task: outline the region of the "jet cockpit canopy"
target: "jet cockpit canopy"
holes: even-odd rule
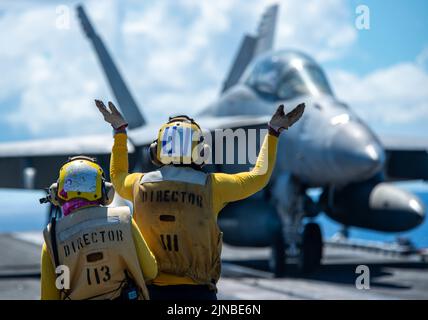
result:
[[[283,51],[271,52],[258,58],[251,64],[243,75],[242,82],[249,86],[261,95],[269,97],[275,100],[288,100],[303,95],[316,95],[325,94],[334,95],[326,77],[320,66],[314,60],[302,53],[295,51],[288,51]]]

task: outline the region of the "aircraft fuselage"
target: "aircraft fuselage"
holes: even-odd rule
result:
[[[238,85],[231,89],[217,102],[208,108],[210,116],[265,115],[272,115],[279,104],[283,104],[288,111],[302,101],[306,103],[305,113],[298,123],[280,136],[276,168],[276,173],[288,172],[299,178],[302,182],[312,187],[317,187],[334,184],[341,185],[369,178],[381,170],[385,157],[383,149],[375,135],[350,109],[330,95],[324,95],[316,97],[306,95],[289,100],[267,101],[245,85]]]

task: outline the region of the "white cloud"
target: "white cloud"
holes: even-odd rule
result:
[[[214,1],[173,0],[151,2],[110,0],[84,2],[89,15],[117,62],[132,92],[149,120],[161,120],[171,113],[185,112],[192,114],[215,99],[243,34],[255,31],[260,15],[271,1],[218,0]],[[111,95],[91,47],[81,31],[73,11],[70,31],[55,29],[56,3],[39,2],[36,6],[30,1],[25,5],[16,6],[7,1],[3,6],[4,13],[0,20],[0,39],[7,39],[0,44],[0,88],[0,108],[7,110],[3,122],[12,129],[21,128],[35,137],[51,136],[52,132],[63,135],[108,131],[93,106],[93,97],[108,99]],[[280,2],[280,13],[275,48],[293,47],[307,51],[322,61],[334,59],[344,54],[355,41],[356,35],[346,3],[338,0],[308,1],[289,0]],[[17,104],[12,108],[4,104],[11,101]],[[65,1],[66,5],[76,1]]]
[[[7,47],[0,51],[0,69],[7,71],[0,78],[0,85],[2,89],[0,96],[0,106],[7,108],[1,103],[12,95],[18,95],[19,105],[14,106],[11,112],[4,115],[3,121],[6,120],[12,128],[17,127],[23,128],[35,136],[52,136],[52,132],[61,135],[78,134],[79,129],[85,132],[98,132],[105,129],[101,122],[92,121],[97,115],[93,106],[93,98],[98,95],[106,95],[107,90],[102,87],[101,74],[97,67],[93,54],[86,49],[87,45],[74,22],[70,30],[60,30],[55,27],[56,15],[55,6],[43,6],[29,10],[8,10],[0,21],[0,38],[5,39],[2,44]]]
[[[280,1],[280,8],[277,29],[276,48],[296,48],[310,54],[319,61],[328,61],[340,57],[348,51],[357,38],[357,33],[354,27],[354,21],[350,11],[346,2],[339,0],[313,0],[309,1]],[[253,16],[259,16],[265,6],[270,3],[278,1],[265,0],[258,2],[253,11]]]
[[[382,69],[376,70],[364,76],[360,76],[341,70],[337,70],[330,73],[330,77],[336,92],[338,96],[349,104],[361,117],[370,123],[378,126],[399,128],[405,126],[410,125],[415,122],[428,122],[428,73],[415,62],[404,62]]]
[[[417,57],[416,59],[416,63],[419,67],[423,68],[428,71],[428,47],[425,47],[420,53]]]

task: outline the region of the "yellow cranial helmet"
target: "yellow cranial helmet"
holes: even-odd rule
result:
[[[153,162],[158,165],[175,164],[195,164],[202,165],[204,161],[204,154],[203,135],[200,126],[190,117],[182,115],[168,119],[170,120],[160,128],[156,142],[150,146],[150,151]]]
[[[82,198],[91,201],[99,200],[103,198],[103,194],[106,190],[103,190],[104,177],[104,173],[101,167],[92,159],[87,157],[80,156],[72,158],[65,164],[61,167],[59,175],[57,195],[61,200],[68,201],[77,198]]]

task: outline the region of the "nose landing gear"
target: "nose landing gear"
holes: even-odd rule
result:
[[[280,277],[284,276],[286,269],[286,261],[290,260],[290,262],[295,261],[299,273],[304,274],[310,273],[318,269],[321,263],[323,251],[323,245],[321,229],[317,223],[310,222],[305,225],[297,243],[290,243],[286,242],[285,238],[280,230],[273,238],[271,249],[271,253],[269,261],[269,267],[272,273],[274,273],[275,277]]]
[[[323,252],[323,245],[321,229],[319,225],[312,221],[305,223],[305,219],[312,219],[316,217],[321,210],[318,204],[314,202],[306,193],[305,189],[296,178],[286,175],[279,177],[274,187],[274,196],[280,225],[273,236],[271,246],[271,255],[269,263],[270,269],[276,276],[281,276],[284,274],[286,261],[297,266],[298,273],[308,273],[316,270],[320,265]]]
[[[309,273],[316,270],[320,265],[322,257],[323,248],[322,237],[321,229],[317,223],[310,222],[305,225],[302,236],[302,240],[300,246],[300,250],[297,262],[298,268],[300,272],[305,273]]]
[[[270,270],[274,275],[276,277],[281,277],[285,274],[286,254],[286,250],[284,238],[280,229],[274,236],[271,247],[271,253],[269,261],[269,266]]]

